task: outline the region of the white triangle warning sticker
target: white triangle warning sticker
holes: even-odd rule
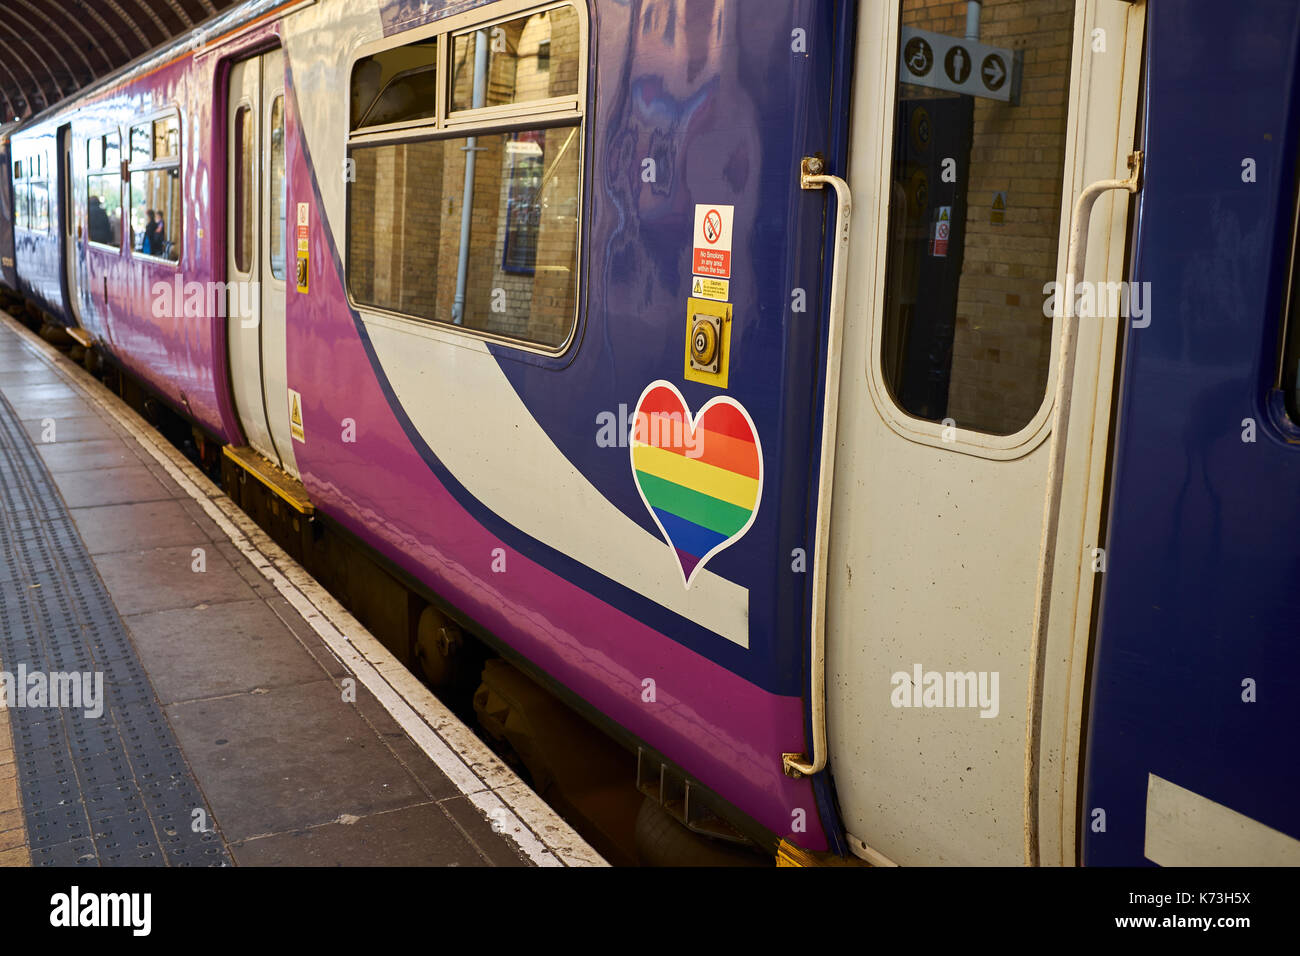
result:
[[[702,292],[702,286],[701,281],[698,278],[695,280],[694,291],[697,294]]]
[[[995,210],[1005,210],[1005,201],[1003,195],[1000,193],[996,193],[994,199],[992,208]]]

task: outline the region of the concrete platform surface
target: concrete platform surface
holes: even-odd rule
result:
[[[97,381],[30,332],[0,321],[0,706],[0,769],[0,865],[505,865],[601,865],[604,861],[194,467]]]

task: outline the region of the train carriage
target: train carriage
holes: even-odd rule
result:
[[[220,444],[297,488],[310,507],[437,598],[458,620],[638,752],[641,781],[675,778],[762,849],[805,863],[833,853],[881,864],[1296,862],[1296,588],[1297,323],[1289,322],[1296,225],[1296,10],[1280,0],[1256,0],[1228,18],[1207,3],[1044,0],[973,3],[728,0],[250,0],[0,137],[0,278]]]

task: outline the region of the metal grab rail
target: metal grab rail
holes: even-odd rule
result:
[[[813,558],[813,581],[810,654],[812,746],[811,760],[801,753],[782,754],[783,771],[792,777],[816,774],[825,768],[827,760],[825,699],[825,631],[827,570],[826,559],[829,537],[836,443],[837,420],[847,276],[846,261],[849,242],[852,199],[850,187],[843,178],[822,174],[822,160],[814,157],[802,160],[800,186],[806,190],[821,189],[828,184],[835,189],[838,200],[830,304],[817,512]]]
[[[1074,206],[1067,257],[1065,287],[1056,299],[1056,315],[1062,320],[1052,431],[1051,455],[1048,462],[1036,605],[1030,652],[1031,667],[1027,691],[1029,723],[1026,735],[1024,798],[1025,861],[1029,865],[1038,865],[1038,843],[1037,784],[1039,743],[1041,734],[1041,711],[1037,699],[1041,691],[1046,635],[1049,620],[1069,423],[1076,360],[1077,318],[1072,307],[1077,281],[1082,281],[1086,260],[1091,214],[1096,201],[1105,193],[1116,189],[1136,193],[1141,185],[1142,153],[1136,150],[1129,158],[1130,177],[1124,180],[1111,179],[1094,182],[1082,190]]]

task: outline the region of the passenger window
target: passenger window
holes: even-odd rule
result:
[[[1017,0],[990,0],[983,5],[981,44],[1026,51],[1018,105],[981,95],[945,91],[940,75],[955,70],[964,78],[973,70],[1001,72],[1002,66],[936,56],[925,32],[960,38],[965,34],[964,5],[903,0],[890,199],[887,276],[880,362],[884,380],[898,405],[911,416],[936,423],[951,418],[958,428],[998,435],[1013,434],[1029,424],[1043,403],[1051,360],[1052,318],[1045,316],[1044,285],[1056,280],[1073,28],[1074,0],[1041,0],[1041,15],[1022,17]]]
[[[273,277],[281,280],[285,278],[286,255],[286,228],[287,186],[285,168],[284,119],[284,96],[280,95],[273,100],[270,121],[270,172],[269,199],[271,205],[269,255],[270,270]]]
[[[576,319],[582,132],[580,99],[554,103],[555,90],[578,91],[579,21],[574,8],[567,5],[481,29],[490,44],[495,30],[503,46],[474,57],[475,30],[454,39],[459,53],[443,68],[462,79],[473,103],[473,89],[490,90],[491,117],[459,116],[451,129],[437,118],[425,124],[427,136],[412,142],[412,132],[370,134],[349,146],[353,175],[349,186],[347,264],[349,290],[355,303],[555,350],[570,338]],[[355,89],[363,73],[353,71],[353,103],[367,102],[368,93]],[[539,61],[554,74],[572,74],[557,80],[543,76]],[[543,110],[531,104],[551,97]],[[538,59],[547,42],[547,58]]]
[[[150,162],[152,158],[152,136],[150,124],[143,124],[130,129],[130,162],[132,166]]]
[[[29,163],[17,160],[14,164],[14,205],[15,227],[25,229],[30,228],[29,201],[29,187],[26,178]]]
[[[253,210],[253,115],[249,106],[240,106],[237,110],[234,126],[235,180],[233,185],[234,239],[234,257],[236,269],[242,273],[250,273],[252,264],[253,231],[255,224]]]
[[[575,312],[579,158],[576,127],[549,130],[450,139],[358,149],[350,207],[349,272],[353,296],[360,303],[555,348],[568,339]],[[550,176],[535,175],[510,204],[512,146],[531,146],[537,165],[547,164]],[[471,195],[472,207],[468,246],[461,246],[462,210],[465,197],[465,149],[473,144],[478,150]]]
[[[457,36],[454,41],[451,92],[453,112],[578,94],[579,25],[576,10],[567,5],[477,29]]]
[[[32,181],[31,186],[31,217],[30,228],[35,231],[42,232],[49,232],[49,204],[48,187],[46,181]]]
[[[130,141],[131,151],[130,156],[131,247],[134,253],[175,263],[181,258],[183,223],[179,158],[179,122],[175,114],[132,127]]]
[[[169,158],[179,158],[179,124],[176,116],[170,116],[153,121],[153,159],[158,160]]]
[[[87,206],[87,237],[90,242],[120,248],[122,216],[122,182],[117,133],[93,137],[88,143]]]
[[[351,128],[357,129],[401,122],[435,119],[437,103],[437,37],[376,54],[359,60],[353,69],[351,89]]]

